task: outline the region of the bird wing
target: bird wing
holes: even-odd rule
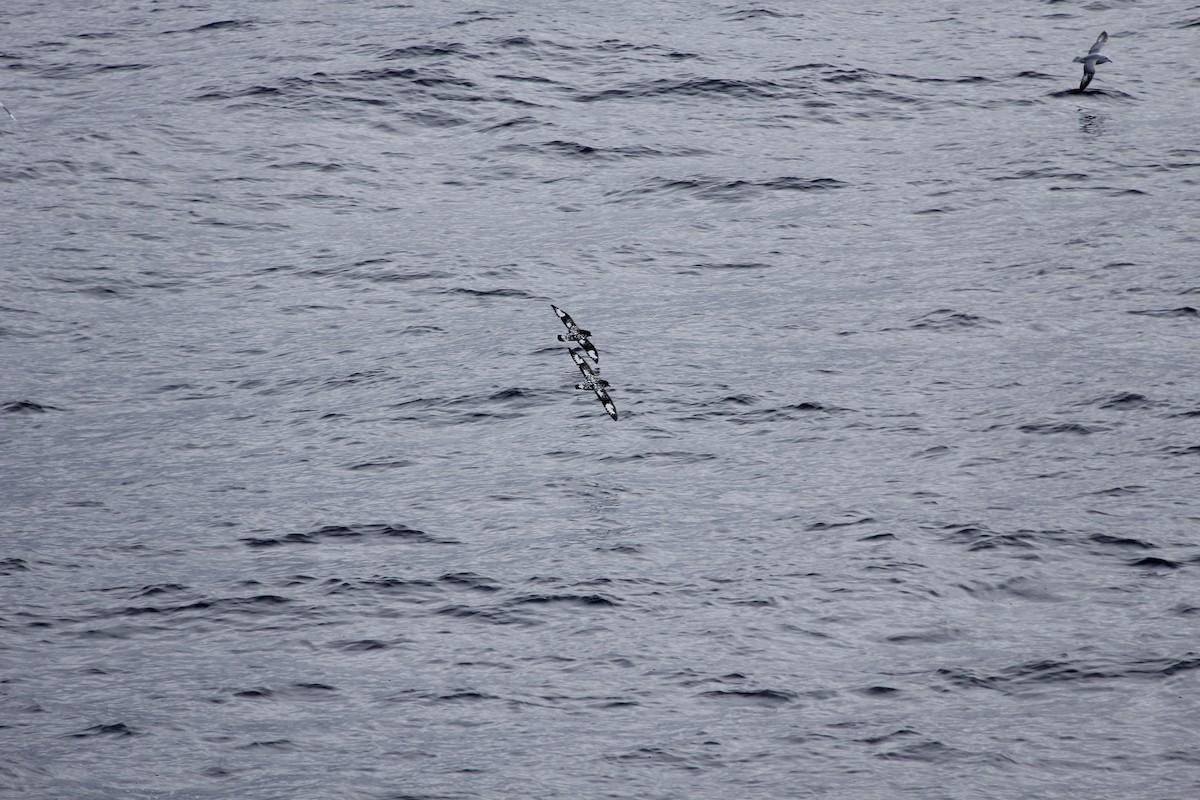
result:
[[[592,343],[586,337],[578,342],[583,349],[592,360],[598,363],[599,361],[599,353]]]
[[[597,377],[598,373],[598,368],[594,369],[583,357],[577,349],[569,348],[570,356],[586,379]]]
[[[555,305],[551,304],[553,310],[566,327],[569,330],[577,326],[571,316],[566,312]]]
[[[1088,54],[1094,54],[1099,53],[1102,48],[1108,40],[1108,36],[1107,32],[1102,32],[1096,41],[1090,49]]]
[[[614,421],[618,419],[618,412],[611,398],[604,388],[597,386],[593,389],[608,414]]]

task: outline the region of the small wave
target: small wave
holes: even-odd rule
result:
[[[254,21],[248,20],[241,20],[227,19],[203,24],[192,28],[175,31],[167,31],[166,34],[177,33],[194,33],[219,30],[246,29],[253,29],[257,27]]]
[[[32,401],[21,400],[10,402],[1,407],[0,410],[5,413],[20,414],[39,414],[61,410],[57,407],[46,404],[42,404]]]
[[[594,92],[580,92],[573,99],[577,102],[588,103],[630,99],[643,100],[665,98],[720,98],[744,100],[753,99],[779,99],[787,94],[786,88],[770,81],[761,80],[755,81],[699,77],[682,80],[660,79],[635,83],[619,88],[612,88]]]
[[[439,538],[422,531],[402,525],[366,524],[348,526],[338,525],[328,526],[306,533],[292,533],[277,537],[248,537],[240,540],[244,543],[253,548],[265,548],[296,544],[312,545],[328,540],[338,541],[369,538],[437,544],[459,544],[457,540]]]
[[[59,738],[73,738],[77,739],[97,737],[126,738],[145,735],[145,731],[123,723],[117,723],[96,725],[76,732],[64,734]]]
[[[633,188],[607,192],[607,202],[613,203],[657,201],[665,196],[685,195],[701,201],[742,202],[767,192],[778,191],[822,191],[843,188],[848,184],[832,178],[800,178],[792,175],[761,181],[699,177],[681,179],[660,177],[645,180]]]
[[[798,698],[792,693],[787,691],[770,689],[761,689],[759,690],[712,690],[701,692],[699,696],[708,699],[739,705],[761,706],[774,707],[793,702]]]
[[[1097,399],[1083,405],[1095,405],[1103,409],[1127,410],[1153,407],[1159,404],[1152,401],[1142,394],[1127,392],[1117,394]]]
[[[1111,429],[1105,427],[1093,425],[1089,426],[1078,423],[1031,423],[1018,426],[1018,430],[1026,433],[1045,434],[1061,434],[1088,435],[1099,432],[1104,432]]]
[[[1195,318],[1200,317],[1200,311],[1190,305],[1177,308],[1168,309],[1134,310],[1128,311],[1129,314],[1165,318]]]
[[[916,318],[909,327],[910,330],[952,330],[992,326],[1001,324],[998,321],[975,315],[950,309],[938,309]]]
[[[592,161],[617,161],[627,159],[697,156],[706,155],[707,151],[690,148],[678,148],[674,150],[667,150],[640,145],[633,145],[624,147],[604,148],[587,145],[572,141],[552,140],[538,144],[511,144],[499,148],[500,152],[515,153],[527,153],[545,155],[555,155]]]

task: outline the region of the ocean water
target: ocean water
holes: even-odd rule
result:
[[[1196,3],[1044,2],[709,3],[195,2],[14,0],[0,14],[0,177],[0,797],[464,800],[472,798],[1186,800],[1200,796],[1200,157]],[[610,420],[568,356],[552,302],[590,330],[620,419]],[[1104,31],[1110,63],[1082,95],[1077,57]]]

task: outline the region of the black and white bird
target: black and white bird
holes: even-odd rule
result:
[[[576,385],[576,389],[593,391],[604,407],[606,411],[614,421],[618,419],[618,413],[614,403],[606,390],[610,386],[609,382],[598,376],[598,368],[593,368],[578,350],[569,347],[570,355],[582,374],[584,379],[582,383]]]
[[[1111,63],[1111,59],[1101,54],[1101,50],[1108,40],[1108,32],[1102,32],[1090,49],[1087,55],[1076,57],[1073,62],[1083,64],[1083,75],[1079,88],[1080,92],[1084,91],[1093,79],[1098,64]]]
[[[580,328],[569,314],[551,303],[552,308],[567,329],[567,334],[557,336],[558,341],[565,342],[577,342],[592,360],[599,363],[599,353],[589,340],[591,332]]]

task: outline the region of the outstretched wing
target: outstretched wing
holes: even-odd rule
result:
[[[568,351],[574,363],[582,369],[586,363],[579,351],[573,348],[568,348]]]
[[[1090,49],[1088,54],[1094,54],[1099,53],[1102,48],[1109,38],[1107,32],[1102,32],[1096,41]]]
[[[580,352],[580,351],[573,348],[568,348],[571,358],[578,367],[585,377],[593,376],[599,371],[593,369]]]
[[[618,413],[615,405],[605,389],[600,386],[596,386],[594,390],[598,398],[604,407],[609,416],[615,421],[618,419]]]
[[[552,308],[558,317],[569,330],[577,327],[577,325],[569,314],[555,305],[551,304]]]
[[[586,337],[578,341],[580,345],[590,358],[598,364],[599,360],[599,353],[592,343]]]

